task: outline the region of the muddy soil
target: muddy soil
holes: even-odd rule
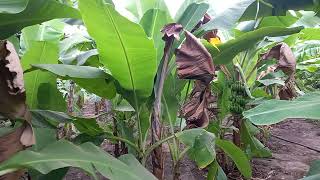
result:
[[[296,180],[304,177],[308,171],[310,163],[314,160],[320,159],[320,153],[294,143],[285,141],[286,140],[302,144],[320,151],[320,122],[300,120],[288,120],[271,127],[270,133],[271,135],[267,140],[266,145],[273,151],[273,157],[264,159],[252,159],[253,176],[252,180]],[[197,168],[192,161],[185,157],[181,163],[180,172],[182,180],[204,180],[206,172]],[[65,180],[89,180],[89,177],[79,170],[75,169],[71,169],[65,178]],[[165,149],[167,156],[165,167],[166,180],[172,180],[171,163],[170,156],[166,147]]]

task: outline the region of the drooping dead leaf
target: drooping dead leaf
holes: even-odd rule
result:
[[[190,33],[186,31],[185,33],[186,39],[181,48],[176,50],[176,54],[177,72],[179,78],[184,79],[189,79],[196,80],[193,90],[187,102],[183,106],[181,110],[181,115],[186,119],[187,123],[187,128],[206,127],[208,124],[212,113],[209,109],[210,104],[214,102],[215,99],[211,92],[210,83],[214,77],[215,70],[212,58],[210,54],[197,38]]]
[[[282,42],[273,47],[268,51],[265,53],[261,55],[261,60],[271,59],[274,58],[278,61],[277,65],[277,69],[280,69],[289,76],[296,72],[296,60],[294,55],[292,51],[289,46],[285,43]]]
[[[202,82],[196,79],[195,83],[194,88],[188,100],[183,106],[181,111],[181,115],[186,119],[187,123],[187,128],[193,128],[206,127],[209,123],[210,118],[212,117],[212,112],[210,108],[209,110],[209,105],[215,101],[215,97],[212,95],[211,91],[210,86],[206,85]]]
[[[172,38],[173,36],[174,38],[175,39],[179,40],[179,35],[182,30],[183,30],[183,26],[181,24],[175,23],[170,23],[163,27],[163,29],[161,31],[164,35],[162,39],[165,41],[167,41],[167,40]]]
[[[189,32],[185,31],[186,41],[182,44],[181,48],[176,50],[176,60],[178,77],[182,79],[190,79],[199,80],[205,83],[206,85],[210,83],[214,76],[215,69],[214,67],[212,58],[210,54],[207,50],[197,38]]]
[[[205,14],[202,21],[202,25],[203,25],[209,22],[211,19],[210,15],[207,13],[205,13]]]
[[[26,103],[25,105],[26,98],[24,86],[23,75],[23,71],[21,66],[19,58],[16,53],[12,44],[6,41],[2,41],[0,45],[0,104],[0,113],[9,118],[14,119],[22,117],[25,113],[26,109]]]
[[[294,55],[292,51],[289,46],[285,43],[282,42],[273,47],[268,51],[266,53],[262,54],[260,59],[262,60],[266,60],[274,58],[277,60],[277,64],[268,68],[267,72],[263,71],[258,77],[258,79],[259,79],[267,75],[268,73],[276,71],[278,69],[282,70],[284,73],[288,75],[288,79],[285,81],[285,85],[280,89],[279,94],[280,99],[285,100],[289,100],[295,97],[297,97],[297,93],[295,89],[295,77],[294,77],[296,70],[296,60]]]
[[[175,23],[171,23],[166,25],[161,29],[162,34],[163,32],[163,36],[162,38],[164,42],[165,40],[164,54],[163,52],[162,61],[163,61],[162,65],[167,65],[169,55],[170,51],[170,49],[174,41],[175,40],[179,40],[180,38],[180,33],[183,29],[183,27],[181,24]],[[161,67],[162,69],[166,69],[168,67]]]
[[[204,17],[200,20],[196,26],[191,30],[191,34],[192,33],[198,29],[203,25],[209,22],[211,19],[210,15],[207,13],[205,13]]]
[[[278,94],[280,99],[283,100],[291,100],[293,98],[298,96],[295,88],[295,83],[294,78],[292,78],[294,76],[291,76],[291,78],[289,76],[289,79],[285,81],[285,85],[284,86],[280,88],[280,90]]]
[[[203,38],[209,42],[210,43],[214,45],[220,44],[221,42],[221,38],[217,35],[218,33],[218,29],[213,29],[213,30],[206,32],[203,36]],[[193,32],[200,27],[205,24],[209,22],[211,19],[210,15],[206,13],[203,18],[196,26],[191,32]]]
[[[20,62],[19,58],[13,46],[10,42],[6,41],[0,41],[0,114],[7,117],[12,120],[17,119],[21,119],[25,120],[30,123],[31,121],[31,115],[25,102],[26,100],[26,95],[24,86],[23,75],[23,71]],[[32,145],[35,141],[32,129],[29,123],[24,127],[24,130],[19,139],[23,145],[28,146]]]
[[[23,133],[25,127],[24,126],[20,126],[22,127],[18,128],[14,131],[4,136],[0,137],[0,163],[6,160],[16,153],[24,149],[24,147],[20,140],[20,138]],[[24,172],[22,171],[18,171],[11,173],[1,176],[0,175],[0,180],[19,180],[21,176],[22,176]]]

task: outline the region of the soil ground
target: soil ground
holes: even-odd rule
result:
[[[296,180],[304,177],[309,168],[310,163],[314,160],[320,159],[320,153],[298,145],[284,141],[273,136],[280,137],[287,140],[296,142],[318,150],[320,151],[320,122],[314,122],[306,120],[288,120],[284,122],[273,126],[271,132],[272,136],[268,140],[267,145],[273,153],[273,157],[269,159],[253,159],[253,170],[255,179],[282,180]]]
[[[298,145],[282,140],[277,137],[302,144],[312,148],[320,150],[320,121],[316,122],[303,120],[288,120],[271,127],[270,136],[267,140],[266,145],[273,151],[273,157],[264,159],[253,159],[252,163],[253,173],[253,180],[296,180],[304,177],[309,168],[309,165],[313,160],[320,159],[320,153]],[[182,180],[201,180],[205,179],[205,172],[197,169],[193,162],[186,158],[185,157],[181,163],[180,171]],[[80,171],[76,169],[71,169],[64,180],[88,180],[90,178]],[[171,166],[169,152],[167,152],[166,169],[165,168],[166,179],[171,180],[172,178]]]

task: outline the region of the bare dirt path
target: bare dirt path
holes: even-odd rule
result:
[[[253,180],[296,180],[302,178],[308,170],[310,164],[313,160],[320,159],[320,153],[309,149],[299,145],[293,144],[275,137],[276,136],[284,139],[302,144],[315,149],[320,149],[320,121],[316,122],[301,120],[288,120],[273,126],[272,125],[271,132],[272,136],[267,139],[266,145],[271,149],[273,156],[272,158],[260,159],[255,159],[252,161],[253,175]],[[205,180],[205,172],[198,169],[197,168],[194,163],[185,157],[181,163],[180,172],[182,180]],[[87,180],[92,179],[80,171],[72,168],[66,176],[65,180]],[[166,173],[166,180],[172,180],[171,163],[169,152],[167,152],[167,157],[165,169]]]
[[[284,139],[302,144],[310,147],[316,149],[320,150],[320,121],[316,122],[309,121],[303,120],[288,120],[272,127],[271,132],[272,136],[267,140],[267,145],[271,150],[273,154],[273,157],[269,159],[253,159],[253,167],[254,175],[255,179],[278,180],[296,180],[301,178],[305,175],[309,168],[311,161],[318,159],[320,159],[320,153],[298,145],[284,141],[274,136],[280,137]]]

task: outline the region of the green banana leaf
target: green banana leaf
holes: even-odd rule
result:
[[[29,0],[1,0],[0,3],[0,13],[4,13],[13,14],[18,13],[22,11],[26,8],[27,5]]]
[[[52,19],[61,18],[76,18],[80,19],[81,17],[80,13],[75,9],[64,4],[60,3],[55,0],[29,0],[29,2],[24,10],[16,14],[10,14],[0,13],[0,39],[5,39],[18,32],[22,29],[27,26],[38,24]]]
[[[95,39],[98,49],[101,63],[108,69],[111,71],[112,75],[123,89],[123,91],[118,90],[118,92],[125,96],[136,110],[141,103],[141,99],[149,97],[152,93],[153,83],[156,72],[157,65],[156,54],[156,49],[154,48],[153,41],[147,37],[141,26],[130,21],[119,14],[111,4],[104,3],[103,0],[90,1],[84,0],[79,0],[79,7],[83,17],[84,22],[88,29],[89,34]]]
[[[320,101],[320,93],[310,93],[291,101],[281,100],[272,100],[266,101],[258,106],[254,108],[244,112],[243,113],[244,118],[246,118],[254,124],[259,125],[270,125],[278,123],[288,118],[316,119],[320,119],[320,113],[319,109]]]
[[[102,70],[94,67],[86,66],[69,65],[59,64],[31,64],[32,68],[47,71],[61,78],[66,79],[70,79],[77,83],[80,86],[85,89],[89,92],[93,93],[101,97],[112,99],[116,94],[116,89],[111,76]]]
[[[47,146],[39,151],[24,150],[18,153],[11,158],[0,165],[0,175],[24,168],[36,170],[43,174],[46,174],[54,170],[67,167],[77,167],[83,169],[91,175],[96,177],[96,170],[106,177],[112,180],[151,180],[156,178],[150,173],[131,155],[126,155],[120,158],[121,161],[108,154],[98,147],[91,143],[87,143],[77,146],[65,140],[61,140]]]
[[[241,173],[245,178],[251,178],[252,174],[251,166],[249,161],[245,153],[238,147],[230,141],[226,140],[216,139],[215,144],[220,148],[234,161],[237,167]]]
[[[248,32],[241,35],[235,39],[228,41],[225,43],[218,45],[217,44],[217,48],[213,46],[206,41],[201,41],[208,50],[212,56],[213,58],[214,64],[229,64],[237,54],[253,46],[258,42],[264,38],[266,36],[275,37],[288,35],[300,32],[303,28],[303,27],[286,28],[280,27],[263,27],[265,28],[256,29],[258,30]]]
[[[60,93],[57,88],[57,77],[47,72],[33,71],[24,74],[24,79],[27,96],[27,103],[31,109],[43,109],[57,111],[65,111],[66,105],[65,101]],[[26,52],[22,58],[22,66],[24,70],[29,69],[31,64],[44,63],[53,64],[58,62],[58,44],[44,41],[34,41],[31,45],[30,49]]]

